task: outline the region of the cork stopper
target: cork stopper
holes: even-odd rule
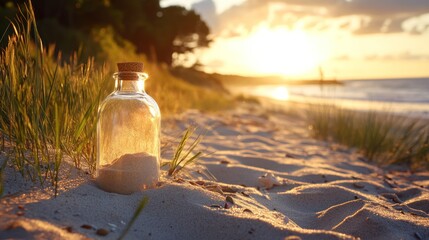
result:
[[[141,62],[124,62],[120,63],[117,63],[118,71],[117,75],[119,79],[124,80],[138,80],[139,78],[139,74],[143,73],[143,63]]]
[[[123,62],[121,63],[117,63],[118,71],[121,72],[143,72],[143,63],[141,62]]]

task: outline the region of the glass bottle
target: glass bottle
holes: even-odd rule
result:
[[[113,75],[115,79],[115,91],[108,96],[100,105],[98,114],[97,133],[97,160],[95,181],[100,188],[106,191],[124,194],[129,194],[144,189],[153,187],[157,184],[160,173],[160,111],[156,102],[144,90],[145,81],[148,77],[143,71],[143,63],[137,62],[128,62],[124,63],[118,63],[118,72]]]

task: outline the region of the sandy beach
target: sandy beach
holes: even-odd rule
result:
[[[117,239],[131,218],[140,200],[145,196],[149,197],[149,202],[124,239],[429,239],[429,172],[413,172],[402,166],[379,167],[369,162],[353,149],[322,141],[315,140],[309,136],[308,126],[300,119],[277,112],[268,112],[252,105],[246,105],[222,114],[210,114],[192,110],[163,121],[162,143],[176,141],[187,126],[194,125],[205,134],[199,148],[205,153],[196,166],[191,166],[188,173],[174,179],[163,176],[157,188],[126,195],[105,192],[99,189],[85,170],[76,170],[64,159],[58,197],[54,198],[52,188],[41,188],[23,179],[8,166],[4,173],[5,192],[0,201],[0,239]],[[174,144],[167,144],[163,149],[163,158],[168,159],[174,150]],[[202,174],[206,169],[217,179],[209,179]],[[3,152],[0,160],[6,159]]]

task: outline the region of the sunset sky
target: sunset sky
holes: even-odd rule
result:
[[[229,74],[252,75],[281,75],[291,79],[318,78],[320,66],[326,78],[349,79],[376,78],[429,77],[429,0],[202,0],[164,0],[160,2],[164,6],[176,4],[195,9],[209,24],[212,30],[214,41],[208,49],[197,52],[198,61],[207,66],[206,70]]]

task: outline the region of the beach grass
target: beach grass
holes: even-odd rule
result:
[[[193,153],[195,149],[201,141],[202,137],[201,133],[192,139],[196,129],[193,127],[189,127],[184,132],[180,141],[177,146],[173,157],[171,161],[167,161],[162,164],[163,166],[168,165],[168,176],[174,176],[187,166],[196,162],[203,152],[199,151]],[[189,141],[193,141],[190,144]]]
[[[319,139],[336,142],[347,146],[357,148],[367,159],[383,164],[406,163],[416,168],[429,168],[429,129],[426,122],[420,119],[409,118],[396,115],[392,113],[384,113],[371,111],[365,112],[354,111],[331,105],[313,105],[306,111],[306,115],[312,135]]]
[[[7,139],[11,143],[10,160],[12,165],[24,176],[43,185],[49,179],[57,190],[58,174],[63,154],[69,154],[75,161],[75,165],[80,168],[83,158],[92,165],[95,160],[91,148],[87,148],[92,142],[95,136],[94,132],[96,116],[96,108],[102,95],[105,94],[105,75],[103,69],[94,67],[94,62],[90,60],[83,64],[78,63],[74,55],[66,65],[60,58],[54,59],[52,48],[44,48],[38,32],[34,14],[30,1],[19,13],[11,24],[15,34],[9,38],[7,47],[1,52],[0,69],[0,76],[2,80],[0,84],[0,129],[2,137]]]
[[[115,70],[114,63],[124,61],[145,61],[145,56],[134,53],[134,49],[126,44],[119,46],[105,34],[100,43],[104,48],[106,61],[101,63],[92,58],[82,62],[78,53],[67,59],[62,59],[60,54],[56,56],[54,46],[45,47],[39,35],[32,5],[28,1],[11,22],[14,34],[9,37],[7,47],[1,50],[0,67],[0,133],[2,140],[2,147],[7,153],[8,165],[12,166],[26,178],[42,185],[49,181],[57,193],[60,170],[64,156],[71,157],[76,168],[86,168],[90,173],[94,172],[96,164],[95,133],[99,103],[113,90],[114,82],[111,76]],[[231,106],[232,101],[224,95],[189,84],[172,75],[167,67],[146,61],[146,68],[151,76],[146,86],[148,92],[158,103],[164,116],[192,108],[213,111]]]

